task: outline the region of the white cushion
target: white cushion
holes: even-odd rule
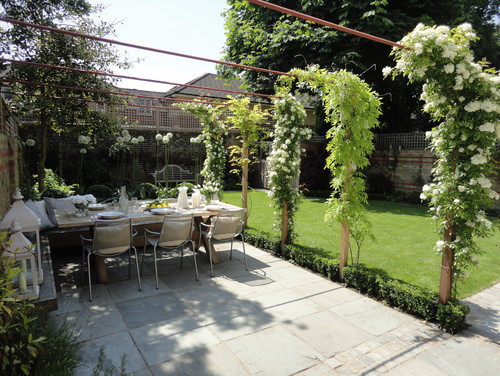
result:
[[[56,226],[57,222],[54,211],[55,209],[60,210],[69,210],[74,209],[76,210],[70,198],[54,198],[44,197],[44,201],[46,205],[47,210],[50,221]]]
[[[26,206],[32,210],[38,217],[40,220],[40,230],[50,229],[56,226],[53,223],[49,218],[46,206],[44,201],[43,200],[37,201],[33,201],[29,200],[25,202]]]

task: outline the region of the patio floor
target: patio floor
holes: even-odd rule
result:
[[[234,243],[233,261],[229,261],[229,244],[219,244],[222,263],[214,266],[215,277],[211,279],[208,261],[203,251],[198,256],[200,280],[196,282],[192,256],[188,251],[184,258],[184,269],[179,269],[179,256],[170,254],[159,262],[160,289],[156,291],[151,257],[146,260],[142,282],[142,291],[138,291],[134,268],[130,280],[127,276],[127,263],[108,260],[110,284],[93,284],[93,302],[88,302],[88,287],[81,288],[80,253],[54,258],[58,287],[58,309],[50,314],[58,319],[73,323],[85,355],[85,365],[78,369],[76,375],[91,375],[100,347],[104,347],[106,367],[115,366],[118,372],[122,355],[126,354],[126,368],[129,373],[142,376],[179,375],[273,375],[435,375],[500,375],[499,284],[468,300],[473,310],[469,320],[472,326],[457,336],[451,336],[433,325],[425,323],[247,244],[249,272],[245,270],[239,241]]]

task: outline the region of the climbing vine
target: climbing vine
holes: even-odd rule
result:
[[[289,73],[296,76],[300,86],[309,88],[320,94],[327,121],[332,125],[327,134],[328,143],[327,149],[330,153],[326,162],[326,167],[330,169],[333,177],[331,181],[332,194],[327,203],[326,222],[332,226],[336,226],[343,223],[349,228],[349,232],[355,240],[359,247],[364,238],[372,235],[371,226],[366,215],[365,205],[367,201],[367,195],[365,191],[365,177],[362,171],[369,163],[368,155],[374,150],[372,129],[378,126],[378,117],[380,113],[380,101],[377,94],[372,91],[368,85],[357,76],[347,71],[329,72],[314,65],[305,70],[295,69]],[[281,80],[290,84],[294,78],[286,77]]]
[[[300,156],[301,152],[300,145],[301,140],[309,138],[312,133],[310,129],[304,127],[305,113],[304,109],[298,100],[289,93],[287,88],[277,94],[282,97],[274,100],[274,114],[276,123],[273,135],[272,150],[268,159],[270,192],[271,204],[275,209],[274,213],[275,217],[274,228],[282,233],[282,244],[292,240],[295,235],[294,230],[294,219],[300,203],[300,195],[298,184],[294,184],[294,180],[298,181],[300,170]],[[283,221],[283,210],[285,205],[287,220]]]
[[[396,49],[392,51],[397,63],[394,68],[384,68],[385,75],[394,77],[401,74],[409,78],[411,82],[418,81],[423,83],[421,98],[425,103],[423,110],[429,113],[434,120],[441,122],[426,135],[431,141],[432,149],[438,159],[433,172],[435,181],[424,186],[421,198],[430,200],[430,209],[437,222],[439,234],[444,238],[436,243],[436,250],[441,253],[448,249],[453,251],[453,281],[456,287],[457,280],[464,275],[466,269],[477,262],[477,255],[481,252],[474,239],[491,234],[492,223],[486,218],[484,209],[490,207],[493,201],[498,199],[498,194],[491,188],[492,184],[489,178],[494,170],[493,154],[500,130],[499,114],[500,110],[500,76],[492,69],[488,69],[486,63],[475,63],[469,44],[477,38],[469,24],[463,24],[454,29],[445,26],[429,27],[419,24],[411,33],[403,38],[401,42],[408,49]]]
[[[215,186],[221,189],[224,175],[226,158],[226,152],[224,142],[224,137],[227,133],[227,129],[221,118],[221,108],[216,106],[192,102],[182,104],[182,109],[190,113],[199,119],[202,129],[202,136],[206,151],[206,157],[201,174],[204,178],[205,183],[210,182],[211,186]]]

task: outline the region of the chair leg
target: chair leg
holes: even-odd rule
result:
[[[232,260],[233,246],[233,239],[231,239],[230,255],[230,260]]]
[[[88,274],[89,292],[89,301],[91,302],[93,298],[92,297],[92,289],[91,274],[90,261],[91,253],[89,252],[87,256],[87,264]]]
[[[182,270],[183,266],[183,258],[184,250],[184,246],[182,246],[181,249],[181,256],[180,267]]]
[[[131,275],[131,251],[129,248],[128,253],[128,276],[130,279]]]
[[[207,240],[208,247],[207,251],[209,255],[210,266],[211,270],[211,276],[214,277],[213,268],[212,257],[212,253],[211,251],[212,247],[211,240],[208,236],[206,240]]]
[[[199,278],[197,264],[197,259],[196,255],[195,246],[193,241],[191,241],[192,249],[193,253],[194,261],[196,275],[196,279],[198,282]]]
[[[144,244],[142,256],[141,261],[140,273],[142,277],[143,271],[143,266],[144,262],[145,254],[146,247],[148,243],[147,240],[147,239],[145,236],[144,242],[145,242]]]
[[[248,266],[247,262],[245,246],[243,233],[242,235],[241,233],[241,240],[244,256],[245,267],[248,272]]]
[[[139,268],[139,262],[137,250],[133,245],[132,249],[133,248],[135,256],[135,261],[137,274],[138,282],[138,287],[139,291],[142,291],[142,287],[141,282]]]
[[[156,245],[155,245],[153,249],[154,262],[155,276],[156,286],[156,290],[159,290],[158,273],[157,262]]]

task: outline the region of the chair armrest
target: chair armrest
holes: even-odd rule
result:
[[[159,236],[160,234],[160,232],[157,232],[149,230],[145,228],[144,230],[144,234],[145,236],[148,235],[152,235]]]

